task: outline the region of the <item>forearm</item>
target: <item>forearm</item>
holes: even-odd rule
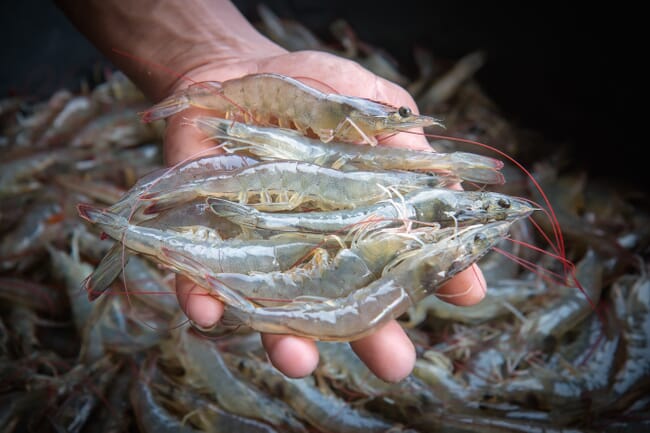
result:
[[[59,7],[80,31],[121,70],[129,76],[145,93],[151,100],[156,101],[167,95],[180,79],[178,75],[199,69],[203,65],[239,61],[243,58],[252,58],[265,56],[282,50],[263,36],[252,26],[229,0],[140,0],[132,2],[117,0],[55,0]],[[163,69],[154,65],[164,65]],[[128,53],[130,57],[119,53]]]

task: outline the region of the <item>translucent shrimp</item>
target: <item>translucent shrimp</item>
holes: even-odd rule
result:
[[[227,118],[237,117],[263,124],[270,124],[274,119],[280,127],[294,126],[297,130],[304,134],[311,131],[323,141],[328,142],[335,140],[356,142],[361,141],[373,145],[377,144],[377,136],[411,128],[441,125],[439,121],[431,117],[413,113],[409,107],[397,107],[363,98],[334,94],[326,94],[291,77],[269,73],[253,74],[222,82],[199,82],[179,91],[155,105],[144,113],[143,120],[147,122],[168,117],[192,106],[217,111],[225,114]]]
[[[283,237],[267,240],[245,241],[236,240],[216,241],[211,238],[203,239],[178,231],[158,229],[129,224],[126,219],[110,212],[81,203],[78,207],[80,215],[86,220],[98,225],[109,235],[133,251],[155,258],[159,262],[170,266],[172,261],[177,266],[182,264],[184,258],[197,262],[215,272],[239,272],[244,273],[253,271],[266,272],[289,269],[318,245],[321,239],[312,237],[308,239],[303,237]]]
[[[154,186],[159,189],[175,188],[179,183],[191,182],[212,172],[220,173],[241,168],[256,163],[256,160],[236,155],[214,155],[193,159],[172,168],[161,168],[150,173],[141,178],[116,202],[108,208],[110,211],[126,217],[136,212],[140,195],[151,190]]]
[[[280,334],[292,334],[320,340],[351,341],[364,337],[382,325],[406,312],[409,307],[437,289],[443,283],[478,260],[508,232],[511,222],[499,222],[466,228],[456,235],[424,247],[415,254],[408,254],[405,260],[390,267],[385,276],[345,297],[315,301],[297,300],[293,303],[281,306],[256,308],[252,305],[242,308],[242,305],[228,305],[221,323],[227,325],[244,325],[261,332]],[[218,292],[223,285],[217,279],[209,277],[204,278]]]
[[[341,248],[332,260],[317,255],[310,266],[301,266],[285,271],[261,273],[255,272],[249,274],[221,273],[214,276],[223,284],[235,288],[240,293],[261,305],[279,305],[300,296],[335,298],[346,296],[352,291],[365,286],[381,276],[383,268],[401,253],[419,248],[423,245],[454,234],[455,228],[441,229],[434,227],[426,227],[421,230],[407,233],[368,229],[371,233],[353,241],[351,248]]]
[[[274,368],[271,364],[251,358],[238,357],[234,355],[224,354],[224,358],[232,368],[236,368],[245,375],[254,383],[282,397],[296,412],[300,417],[306,420],[320,431],[328,432],[351,433],[361,432],[368,433],[403,432],[412,431],[369,412],[353,408],[350,404],[331,393],[323,393],[316,385],[312,376],[295,379],[288,378]]]
[[[214,174],[188,182],[184,181],[163,188],[155,184],[146,194],[142,194],[139,198],[151,202],[146,212],[157,212],[202,196],[219,197],[252,204],[259,209],[279,211],[292,209],[308,203],[319,209],[332,209],[353,208],[371,203],[390,197],[387,188],[391,187],[400,192],[407,192],[423,187],[441,187],[456,182],[455,178],[400,171],[364,171],[344,172],[309,163],[297,161],[269,161],[236,170]]]
[[[440,153],[381,146],[370,148],[350,143],[332,141],[326,144],[319,140],[309,138],[289,129],[264,127],[246,124],[220,118],[202,116],[192,120],[193,124],[214,139],[229,140],[220,146],[228,152],[245,151],[262,159],[291,159],[309,162],[346,171],[361,169],[385,170],[389,169],[412,170],[423,170],[451,174],[467,181],[489,184],[501,184],[505,181],[504,177],[499,171],[503,166],[502,161],[486,156],[464,152]]]
[[[206,387],[222,408],[235,414],[252,418],[267,422],[285,431],[298,432],[306,432],[305,427],[297,420],[294,411],[281,400],[272,398],[257,389],[246,382],[237,378],[228,368],[219,350],[213,341],[197,335],[187,328],[175,331],[175,354],[185,369],[188,377]]]
[[[294,231],[312,233],[340,233],[365,222],[387,225],[397,225],[409,220],[422,223],[435,223],[445,226],[465,225],[503,220],[513,220],[528,216],[534,209],[525,201],[494,192],[482,192],[460,191],[442,188],[423,188],[405,195],[403,200],[384,200],[378,203],[349,210],[322,212],[265,213],[251,207],[223,200],[210,198],[208,202],[215,213],[232,221],[243,227],[279,231]]]

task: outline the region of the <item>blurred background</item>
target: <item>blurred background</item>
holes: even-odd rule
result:
[[[417,70],[413,55],[414,47],[424,47],[436,56],[454,61],[475,50],[483,50],[487,55],[485,64],[475,76],[481,86],[503,111],[508,119],[519,126],[540,132],[546,142],[570,146],[575,164],[595,173],[638,181],[646,163],[638,155],[641,139],[635,132],[641,124],[633,121],[632,102],[641,102],[636,93],[642,82],[634,79],[640,54],[633,47],[640,29],[630,22],[637,14],[620,6],[616,9],[572,10],[560,3],[523,4],[496,8],[489,2],[424,2],[348,1],[308,2],[270,0],[263,3],[279,16],[299,21],[325,41],[333,40],[329,25],[337,19],[344,18],[362,41],[386,50],[406,77],[416,77]],[[42,0],[5,1],[0,20],[3,43],[0,47],[0,96],[24,95],[39,99],[45,98],[62,86],[76,91],[82,82],[91,87],[102,79],[103,71],[111,65],[76,30],[50,1]],[[260,21],[257,12],[258,1],[234,1],[246,17],[253,22]]]

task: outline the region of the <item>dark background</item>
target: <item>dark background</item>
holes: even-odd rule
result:
[[[387,50],[408,73],[415,73],[411,50],[417,45],[431,49],[435,55],[453,60],[479,48],[487,52],[487,62],[476,76],[487,93],[515,124],[542,132],[549,142],[571,144],[574,163],[599,176],[613,176],[647,184],[644,180],[646,159],[642,157],[646,144],[639,132],[644,119],[637,115],[646,102],[640,94],[646,79],[639,71],[641,61],[648,48],[637,50],[644,27],[639,25],[641,14],[623,4],[610,4],[608,9],[571,9],[567,3],[552,2],[522,5],[494,6],[494,2],[335,1],[309,2],[269,0],[265,3],[279,16],[298,20],[324,39],[331,39],[328,25],[338,18],[346,19],[361,39]],[[101,78],[102,68],[110,65],[68,22],[51,1],[44,0],[4,1],[0,18],[1,46],[0,97],[14,94],[45,98],[61,86],[76,89],[82,79],[91,84]],[[251,22],[257,20],[256,1],[234,1]]]

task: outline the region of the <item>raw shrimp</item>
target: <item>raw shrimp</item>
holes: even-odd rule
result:
[[[245,151],[263,159],[286,159],[299,160],[346,171],[361,169],[384,170],[388,169],[409,170],[424,170],[449,174],[468,181],[489,184],[502,184],[506,180],[499,171],[503,166],[502,161],[486,156],[464,152],[440,153],[381,146],[370,148],[351,143],[333,141],[326,144],[319,140],[309,138],[289,129],[256,126],[219,118],[203,116],[193,119],[193,124],[214,139],[227,140],[220,147],[229,152]]]
[[[442,187],[456,182],[456,178],[401,171],[364,171],[344,172],[309,163],[297,161],[267,161],[252,166],[225,172],[221,172],[188,182],[183,179],[175,185],[153,185],[151,189],[139,198],[151,203],[145,212],[157,212],[202,196],[220,197],[237,200],[243,203],[249,203],[257,197],[260,202],[252,204],[257,208],[267,210],[289,210],[308,203],[313,203],[314,207],[321,209],[332,209],[353,208],[374,203],[389,196],[388,186],[400,192],[407,192],[423,187]]]
[[[246,357],[239,357],[224,353],[223,358],[227,361],[231,368],[236,368],[254,383],[282,397],[296,412],[299,416],[306,420],[320,431],[345,433],[366,432],[370,433],[401,432],[407,431],[400,426],[392,423],[376,415],[353,408],[350,404],[331,393],[323,393],[316,385],[312,376],[300,378],[288,378],[274,368],[271,364]]]
[[[437,289],[443,283],[478,260],[508,232],[511,222],[499,222],[471,227],[460,231],[457,235],[424,247],[415,254],[407,253],[404,261],[391,266],[385,276],[365,287],[357,290],[346,297],[306,301],[297,299],[293,303],[281,306],[256,308],[252,305],[242,308],[242,305],[228,305],[221,322],[226,325],[245,325],[260,332],[280,334],[292,334],[322,340],[352,341],[367,335],[382,325],[406,312],[409,307]],[[206,275],[205,279],[218,292],[224,289],[217,279]]]
[[[439,398],[430,390],[426,384],[415,377],[410,375],[396,383],[388,383],[377,377],[359,358],[348,344],[335,342],[318,342],[317,346],[319,350],[321,362],[318,368],[318,372],[347,388],[369,397],[382,397],[389,400],[399,407],[407,409],[414,408],[421,409],[427,405],[439,403]]]
[[[167,411],[161,404],[156,401],[153,391],[148,382],[147,378],[142,377],[137,380],[133,380],[131,384],[130,399],[135,417],[139,427],[144,433],[199,433],[199,431],[187,425]]]
[[[436,223],[443,226],[465,225],[503,220],[513,220],[528,216],[534,209],[525,201],[494,192],[459,191],[442,188],[423,188],[405,195],[402,200],[391,199],[349,210],[322,212],[264,213],[252,207],[210,197],[207,201],[215,213],[247,228],[314,233],[341,233],[366,221],[387,226],[392,225],[403,224],[409,220],[421,223]]]
[[[351,247],[340,249],[331,261],[322,256],[314,256],[310,265],[297,267],[287,271],[267,272],[254,272],[249,274],[221,273],[214,276],[224,285],[235,288],[240,293],[261,305],[277,305],[301,296],[336,298],[348,295],[352,291],[365,286],[380,276],[385,265],[400,254],[420,247],[425,244],[452,235],[456,228],[440,229],[433,227],[426,227],[419,230],[406,233],[370,229],[363,229],[369,235],[363,235],[353,241]]]
[[[271,398],[246,382],[237,378],[228,368],[215,342],[197,335],[189,328],[176,330],[174,350],[175,354],[186,371],[187,377],[207,388],[222,408],[236,414],[257,419],[285,429],[292,432],[306,432],[305,427],[296,419],[296,415],[292,409],[280,400]]]
[[[326,94],[293,78],[277,74],[261,73],[221,82],[199,82],[177,92],[146,111],[142,119],[147,122],[168,117],[192,106],[222,112],[229,118],[237,116],[246,120],[252,119],[257,123],[268,124],[275,119],[280,127],[292,125],[302,133],[312,132],[324,142],[336,140],[357,142],[361,141],[373,145],[377,144],[376,136],[410,128],[441,125],[439,121],[431,117],[413,113],[409,107],[397,107],[363,98],[334,94]]]
[[[266,272],[277,270],[285,270],[293,266],[319,244],[322,239],[290,236],[285,236],[268,240],[244,241],[236,240],[216,241],[212,239],[203,239],[178,231],[157,229],[130,224],[125,218],[107,211],[80,203],[78,207],[81,216],[90,222],[99,225],[107,234],[123,244],[128,248],[142,254],[156,258],[159,262],[169,265],[171,260],[182,269],[182,258],[198,262],[214,272],[239,272],[244,273],[253,271]]]
[[[107,209],[124,217],[128,217],[135,213],[140,195],[151,190],[155,186],[160,189],[175,188],[179,183],[195,181],[208,173],[215,172],[220,173],[241,168],[256,163],[256,160],[236,155],[216,155],[193,159],[171,168],[161,168],[150,173],[141,178],[116,202]]]

